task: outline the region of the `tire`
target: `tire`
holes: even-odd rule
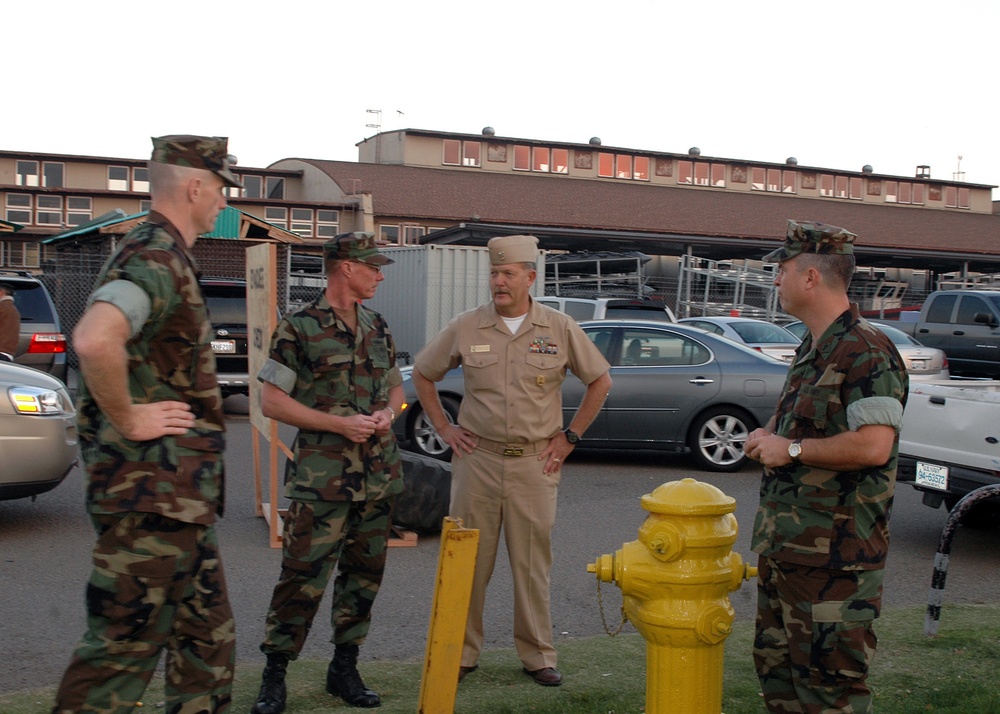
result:
[[[713,472],[732,472],[738,470],[744,466],[748,458],[743,452],[743,446],[749,434],[756,426],[754,419],[745,411],[736,407],[719,406],[706,410],[696,417],[689,432],[688,444],[692,457],[701,469]]]
[[[421,534],[431,534],[440,532],[443,520],[448,514],[450,498],[451,472],[451,465],[437,459],[426,457],[406,451],[402,451],[404,491],[396,497],[393,512],[393,523],[397,525]]]
[[[418,402],[408,424],[406,434],[410,449],[415,453],[428,457],[450,462],[452,452],[450,446],[442,440],[433,427],[425,412]],[[441,402],[448,420],[452,424],[456,423],[459,407],[459,402],[449,397],[441,396]]]

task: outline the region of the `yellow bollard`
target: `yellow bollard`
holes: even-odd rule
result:
[[[418,714],[451,714],[454,710],[460,664],[479,538],[479,529],[463,529],[461,519],[446,517],[443,522],[439,559],[418,706]]]
[[[730,633],[734,615],[727,593],[738,589],[743,580],[756,577],[756,569],[745,565],[740,556],[731,551],[738,532],[734,514],[735,500],[711,485],[687,478],[664,484],[642,498],[642,505],[650,514],[639,529],[638,540],[626,544],[613,555],[603,555],[587,568],[601,581],[616,583],[622,590],[626,615],[647,642],[646,714],[716,714],[721,713],[724,641]]]

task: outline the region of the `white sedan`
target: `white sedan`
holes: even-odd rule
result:
[[[796,349],[802,339],[780,326],[763,320],[734,316],[705,316],[699,317],[684,318],[678,321],[742,343],[767,355],[786,362],[793,361]]]

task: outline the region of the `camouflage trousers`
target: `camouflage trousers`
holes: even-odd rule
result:
[[[216,714],[230,710],[235,657],[235,624],[229,601],[214,527],[190,524],[147,512],[91,516],[98,537],[93,552],[93,570],[86,590],[87,630],[77,647],[57,692],[53,714],[115,714],[133,711],[151,679],[162,651],[166,648],[165,711],[169,714]]]
[[[872,623],[880,614],[883,570],[843,571],[804,566],[762,557],[759,562],[757,617],[753,656],[768,711],[785,714],[865,714],[873,711],[871,693],[865,682],[877,642]]]
[[[382,581],[386,559],[393,498],[354,502],[292,501],[284,522],[282,567],[266,619],[265,639],[261,646],[263,653],[282,652],[294,660],[303,647],[327,585],[335,567],[339,570],[334,583],[331,607],[332,640],[333,644],[361,644],[368,634],[372,606]]]

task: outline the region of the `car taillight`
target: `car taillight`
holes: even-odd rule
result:
[[[32,335],[29,345],[25,353],[38,354],[53,354],[66,352],[66,337],[61,333],[36,333]]]

